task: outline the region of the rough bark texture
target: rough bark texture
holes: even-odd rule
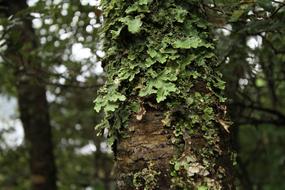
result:
[[[31,182],[33,190],[56,190],[56,169],[53,151],[52,135],[47,98],[46,97],[46,89],[44,84],[40,82],[39,77],[40,79],[41,64],[35,54],[32,57],[30,54],[37,46],[35,35],[31,22],[27,15],[21,15],[20,20],[21,22],[9,30],[7,41],[8,48],[5,54],[6,58],[8,59],[15,74],[15,83],[17,91],[20,116],[24,129],[25,137],[29,152],[29,159],[31,174]],[[17,14],[27,8],[26,1],[8,0],[0,1],[0,5],[4,7],[6,17]]]
[[[205,17],[204,6],[201,1],[169,0],[158,1],[150,0],[131,1],[115,0],[102,0],[105,18],[105,38],[104,43],[106,55],[103,62],[108,74],[106,83],[95,100],[95,111],[103,110],[106,115],[104,121],[97,127],[102,129],[107,128],[111,139],[115,139],[114,149],[116,154],[117,187],[122,190],[137,189],[141,190],[168,189],[209,189],[213,190],[228,189],[234,189],[233,180],[231,152],[228,139],[228,123],[225,116],[226,112],[223,95],[224,85],[220,73],[215,69],[219,66],[216,59],[213,40],[210,34],[209,24]]]
[[[173,177],[170,175],[173,168],[170,163],[172,159],[180,155],[179,162],[185,161],[191,155],[191,162],[188,169],[183,172],[192,174],[192,178],[187,189],[196,189],[199,187],[194,184],[204,184],[215,189],[222,189],[227,190],[234,189],[233,172],[232,164],[229,152],[229,137],[227,133],[217,126],[217,131],[216,138],[210,142],[204,137],[204,131],[199,131],[194,134],[186,136],[181,143],[183,149],[174,146],[171,140],[174,136],[171,129],[163,125],[162,121],[165,117],[162,111],[151,110],[146,112],[141,121],[134,117],[130,120],[128,129],[124,131],[126,136],[119,139],[117,143],[116,156],[116,162],[117,186],[119,190],[145,189],[158,190],[181,189],[185,189],[185,187],[181,188],[171,185]],[[138,173],[138,181],[142,184],[137,186],[134,180],[134,176]],[[184,174],[180,180],[187,182],[190,177]],[[146,188],[146,184],[149,179],[154,181],[150,181],[153,185]],[[209,151],[220,156],[214,157],[209,155]],[[156,171],[155,175],[151,174],[151,170]],[[204,162],[209,161],[212,166],[208,167],[208,163]],[[150,179],[149,173],[155,179]],[[221,176],[227,176],[222,179]]]
[[[133,117],[129,123],[129,127],[126,132],[126,137],[121,138],[118,142],[117,149],[116,165],[117,181],[117,185],[118,189],[130,190],[134,189],[133,180],[133,175],[137,172],[141,172],[144,168],[148,168],[153,164],[152,170],[162,173],[157,176],[157,181],[156,186],[152,187],[155,189],[160,189],[164,190],[169,189],[170,185],[170,175],[171,169],[169,163],[175,154],[175,148],[171,142],[171,138],[172,134],[170,130],[164,127],[161,121],[164,117],[162,112],[151,110],[153,111],[148,111],[140,121]],[[139,176],[140,179],[144,184],[146,179],[141,179],[147,176]]]

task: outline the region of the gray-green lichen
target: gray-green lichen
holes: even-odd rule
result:
[[[155,170],[153,167],[154,167],[153,163],[150,163],[148,167],[143,169],[141,170],[143,171],[136,172],[133,176],[133,183],[136,189],[150,190],[154,190],[160,187],[157,186],[157,176],[161,175],[160,174],[160,172]]]
[[[173,188],[178,187],[185,189],[189,187],[208,187],[212,189],[221,189],[220,184],[217,179],[227,175],[219,165],[215,166],[224,149],[221,144],[220,131],[219,123],[224,120],[224,107],[220,105],[224,100],[222,93],[225,84],[221,79],[221,74],[214,69],[218,66],[214,52],[214,45],[209,34],[208,25],[200,9],[199,1],[193,0],[138,0],[134,1],[116,0],[102,0],[102,5],[105,18],[104,31],[104,46],[106,54],[104,61],[107,74],[107,80],[105,86],[100,91],[95,101],[95,109],[98,113],[102,109],[105,114],[104,121],[96,127],[101,130],[108,129],[111,142],[115,140],[121,133],[122,129],[128,127],[128,119],[131,114],[138,114],[138,118],[143,117],[142,110],[147,106],[165,112],[166,116],[162,122],[167,127],[172,129],[174,136],[172,142],[176,144],[180,153],[172,160],[173,169],[172,174]],[[197,143],[200,149],[191,149],[191,143]],[[200,155],[199,157],[189,157],[189,154]],[[197,134],[198,143],[192,138]],[[212,175],[220,174],[221,177]]]

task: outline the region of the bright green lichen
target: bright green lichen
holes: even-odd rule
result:
[[[103,9],[106,22],[103,30],[106,56],[104,62],[107,74],[107,81],[95,101],[95,111],[103,110],[105,114],[104,122],[99,125],[98,129],[108,129],[110,137],[113,140],[117,138],[123,128],[127,127],[128,116],[138,111],[140,101],[149,106],[158,107],[166,113],[166,117],[162,122],[169,128],[173,129],[174,138],[173,142],[179,146],[180,142],[186,141],[187,135],[194,133],[202,133],[209,144],[215,146],[218,131],[217,122],[224,117],[219,110],[220,102],[225,101],[221,93],[224,88],[224,83],[221,79],[221,75],[214,68],[218,67],[213,50],[214,46],[209,35],[208,25],[199,11],[199,2],[192,0],[166,0],[162,1],[150,0],[139,0],[134,2],[119,0],[102,0]],[[195,166],[206,171],[206,166],[197,161],[193,162],[177,158],[181,163],[173,162],[175,170]],[[215,157],[209,149],[201,150],[201,154],[207,153],[206,158]],[[179,180],[179,171],[173,179],[175,184],[175,180]],[[180,117],[171,116],[179,111]],[[214,186],[207,184],[200,184],[202,189],[203,185]],[[193,185],[195,181],[188,182]],[[137,102],[135,107],[133,102]],[[187,186],[187,182],[182,187]]]

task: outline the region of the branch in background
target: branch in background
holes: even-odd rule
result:
[[[248,109],[252,110],[251,114],[241,115],[237,121],[236,119],[235,123],[238,125],[256,125],[254,126],[266,124],[275,125],[276,127],[280,127],[285,126],[285,116],[283,113],[273,109],[269,108],[265,108],[260,106],[254,105],[248,105],[241,103],[233,103],[232,106],[236,106],[240,107],[244,109]],[[253,116],[248,116],[257,112],[261,112],[269,114],[273,116],[273,118],[267,117],[258,118]]]
[[[283,121],[285,125],[285,115],[283,113],[273,109],[269,108],[265,108],[260,106],[252,105],[246,105],[242,103],[235,103],[232,105],[237,106],[239,106],[244,108],[248,108],[263,112],[265,112],[269,114],[277,116],[279,120]]]
[[[77,81],[71,81],[71,83],[62,84],[57,82],[51,82],[50,80],[46,80],[44,79],[49,77],[47,77],[39,76],[38,74],[34,73],[25,72],[27,73],[24,73],[30,76],[31,76],[38,81],[47,85],[62,87],[67,88],[72,88],[89,89],[96,89],[102,86],[102,84],[95,84],[89,85],[89,84]],[[69,81],[71,80],[66,77],[63,79],[67,79],[65,80]]]
[[[275,47],[274,46],[265,36],[259,34],[258,36],[262,37],[263,41],[270,46],[271,49],[273,50],[275,54],[285,54],[285,50],[282,50],[278,49]]]
[[[284,3],[280,2],[278,3],[282,3],[271,15],[270,18],[272,18],[276,16],[276,15],[285,5]]]
[[[71,81],[70,78],[67,77],[63,75],[62,74],[49,72],[43,69],[33,68],[35,69],[34,71],[36,72],[29,72],[25,70],[25,65],[22,70],[19,72],[25,72],[25,74],[32,77],[38,81],[44,84],[48,85],[61,87],[66,88],[71,88],[90,89],[96,89],[102,86],[102,84],[94,84],[90,85],[83,82],[75,81]],[[71,82],[66,84],[61,84],[56,82],[52,82],[49,80],[45,80],[46,78],[48,79],[52,76],[58,78],[62,78],[66,80]],[[0,54],[4,61],[4,63],[6,63],[8,67],[11,67],[15,69],[18,69],[18,65],[17,67],[11,60],[7,58],[2,54]],[[81,75],[83,73],[81,72],[77,75]]]
[[[97,89],[103,85],[95,84],[97,85],[90,85],[82,83],[74,84],[63,84],[47,81],[43,81],[44,84],[54,86],[65,88],[72,88],[87,89]]]
[[[255,126],[267,124],[277,126],[275,127],[280,127],[285,126],[285,122],[283,121],[271,119],[270,121],[270,119],[266,120],[258,118],[254,118],[245,116],[240,116],[244,119],[240,119],[240,121],[236,121],[234,122],[238,125],[253,125]]]
[[[280,1],[272,0],[272,2],[283,5],[285,6],[285,3]]]

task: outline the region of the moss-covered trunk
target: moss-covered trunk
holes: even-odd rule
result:
[[[175,154],[175,148],[171,142],[172,135],[171,130],[165,128],[161,121],[164,118],[163,113],[155,110],[148,110],[142,120],[138,121],[135,117],[131,118],[128,129],[124,131],[127,137],[119,139],[117,144],[116,169],[117,183],[118,189],[124,189],[129,190],[134,189],[134,186],[141,186],[144,182],[141,180],[148,180],[144,186],[152,187],[154,189],[169,189],[171,183],[170,178],[171,167],[169,163]]]
[[[230,161],[228,149],[227,134],[221,130],[216,130],[215,138],[209,142],[205,136],[205,132],[197,130],[191,134],[185,134],[183,138],[182,149],[172,143],[172,140],[176,138],[171,129],[167,128],[163,125],[164,115],[162,111],[152,110],[148,110],[143,119],[139,121],[134,117],[131,118],[128,128],[124,131],[125,137],[118,139],[116,149],[116,167],[117,185],[118,189],[127,190],[136,189],[158,189],[164,190],[173,189],[196,189],[204,187],[210,189],[233,189],[233,177],[232,164]],[[218,155],[210,155],[214,153]]]
[[[117,188],[122,190],[135,189],[212,189],[234,189],[232,167],[231,152],[228,139],[228,123],[225,118],[226,108],[223,104],[225,100],[222,95],[224,85],[220,73],[216,71],[217,63],[214,51],[215,46],[209,32],[209,27],[199,1],[171,0],[158,1],[152,0],[139,0],[134,2],[119,0],[101,0],[104,9],[105,23],[104,27],[106,56],[104,62],[108,76],[106,84],[101,90],[95,102],[95,111],[105,111],[105,120],[97,127],[109,131],[110,140],[113,144],[116,160]]]
[[[1,0],[0,4],[4,9],[4,13],[7,18],[10,17],[11,25],[6,28],[6,39],[7,49],[5,52],[5,57],[8,61],[15,75],[14,80],[17,94],[20,116],[21,121],[24,127],[25,139],[29,152],[29,161],[31,173],[31,189],[36,190],[56,190],[56,169],[53,151],[52,135],[48,105],[46,94],[46,89],[45,84],[41,82],[43,68],[38,56],[35,54],[37,46],[36,36],[32,27],[31,17],[24,11],[28,8],[25,0]]]

